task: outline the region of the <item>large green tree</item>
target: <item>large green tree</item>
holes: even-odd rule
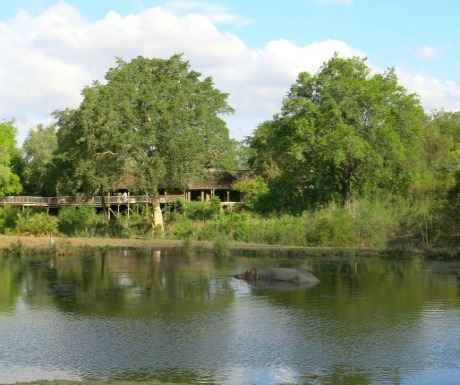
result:
[[[0,124],[0,196],[20,193],[22,189],[19,176],[16,173],[13,167],[14,160],[18,155],[17,144],[15,139],[17,131],[14,121],[2,121]]]
[[[55,189],[53,183],[51,172],[53,168],[54,153],[57,148],[57,143],[56,128],[54,124],[46,126],[40,124],[35,128],[30,130],[22,146],[23,168],[22,175],[25,194],[35,195],[50,196],[55,194]]]
[[[232,148],[228,130],[220,115],[234,111],[227,103],[227,94],[215,89],[212,78],[200,79],[201,74],[190,69],[188,62],[182,60],[181,55],[175,55],[166,60],[137,57],[128,63],[118,58],[116,67],[107,72],[105,85],[97,82],[83,90],[84,99],[78,110],[69,110],[56,113],[59,127],[59,157],[62,165],[66,165],[73,177],[62,183],[76,190],[107,190],[124,174],[129,174],[132,188],[151,194],[154,211],[154,225],[162,227],[162,219],[158,196],[158,187],[184,187],[187,181],[202,175],[205,169],[221,169],[230,167]]]
[[[253,160],[253,166],[264,172],[272,181],[272,186],[278,186],[279,196],[286,202],[302,202],[297,209],[309,202],[329,201],[335,197],[348,204],[352,196],[384,190],[404,194],[421,172],[420,150],[423,146],[423,131],[425,115],[417,96],[409,93],[399,84],[394,69],[389,69],[383,73],[372,74],[364,58],[341,58],[335,55],[324,64],[315,76],[305,72],[301,73],[285,99],[281,111],[273,120],[262,123],[255,131],[250,143],[256,154]]]
[[[460,112],[456,112],[441,110],[433,111],[429,118],[425,132],[426,142],[427,176],[432,180],[429,186],[438,195],[443,195],[446,191],[453,184],[455,174],[460,170]]]

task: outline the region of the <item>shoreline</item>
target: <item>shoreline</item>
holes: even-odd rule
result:
[[[5,249],[19,244],[26,249],[48,249],[54,246],[69,246],[77,248],[92,247],[96,248],[100,247],[119,248],[143,248],[166,249],[190,247],[209,251],[213,251],[214,241],[202,241],[192,240],[189,242],[181,240],[163,239],[116,238],[80,237],[54,237],[43,236],[43,237],[19,235],[0,235],[0,249]],[[377,250],[340,247],[310,247],[286,245],[279,245],[255,243],[250,243],[227,241],[228,250],[244,252],[260,252],[275,253],[280,252],[289,256],[312,255],[310,256],[330,255],[336,253],[340,255],[378,256],[382,254]]]
[[[243,256],[258,256],[262,255],[272,257],[298,258],[313,257],[378,257],[400,259],[405,259],[415,257],[446,261],[448,260],[460,260],[460,247],[448,245],[424,250],[410,247],[400,247],[381,249],[350,247],[336,247],[320,246],[308,247],[304,246],[282,245],[225,241],[225,248],[233,254]],[[65,255],[69,250],[81,248],[147,248],[159,250],[175,249],[180,248],[193,249],[211,252],[215,251],[216,246],[214,241],[159,239],[122,238],[74,237],[61,237],[14,235],[0,235],[0,252],[11,248],[15,249],[19,248],[26,252],[32,250],[38,251],[63,250]]]

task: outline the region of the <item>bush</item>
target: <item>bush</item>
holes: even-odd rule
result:
[[[73,208],[67,207],[60,210],[58,220],[58,227],[59,231],[68,236],[84,236],[93,235],[96,230],[97,226],[100,221],[93,208],[85,206],[82,206],[77,208]]]
[[[131,220],[124,217],[115,218],[117,217],[112,217],[109,223],[108,232],[109,236],[115,238],[132,238],[135,234],[135,227],[131,227]]]
[[[224,237],[219,237],[213,241],[213,250],[215,257],[220,258],[228,257],[230,253],[229,250],[229,245],[227,241]]]
[[[221,210],[220,199],[217,197],[213,197],[210,202],[188,202],[184,207],[184,212],[190,219],[195,220],[201,220],[203,221],[212,219],[212,217],[218,214]]]
[[[18,214],[17,218],[16,227],[16,231],[21,234],[29,234],[37,236],[49,235],[53,234],[57,234],[58,230],[58,219],[54,216],[48,215],[45,213],[36,213],[32,215],[26,215]]]
[[[407,204],[387,197],[386,199],[362,199],[353,203],[353,213],[362,244],[367,247],[375,247],[380,248],[384,247],[392,236],[394,236],[400,227],[401,222],[401,218],[406,216],[407,208]]]
[[[323,209],[316,211],[309,215],[307,222],[307,238],[308,244],[312,246],[335,247],[358,247],[360,243],[358,228],[351,214],[346,208],[340,207],[333,203]]]
[[[7,206],[0,208],[0,233],[5,233],[11,230],[15,229],[18,216],[19,210],[17,207]]]
[[[174,227],[173,230],[173,234],[175,238],[184,240],[188,240],[193,237],[195,227],[193,223],[190,219],[186,217],[182,217],[181,219],[176,222]]]

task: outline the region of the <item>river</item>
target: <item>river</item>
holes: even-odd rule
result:
[[[45,255],[0,257],[0,383],[46,379],[157,380],[195,384],[418,384],[456,384],[460,379],[460,262],[438,262],[412,258],[400,261],[373,258],[321,257],[298,259],[240,256],[220,258],[204,253],[185,254],[177,250],[125,249],[94,249],[74,255],[52,257]],[[289,285],[250,285],[231,276],[253,266],[264,268],[281,266],[307,268],[322,281],[313,287]]]

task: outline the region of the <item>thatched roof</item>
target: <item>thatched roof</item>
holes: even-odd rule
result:
[[[246,171],[240,171],[220,172],[209,170],[206,176],[192,181],[187,182],[186,186],[187,190],[209,190],[213,189],[230,190],[233,183],[235,182],[248,172]],[[133,176],[126,172],[113,184],[113,190],[122,189],[129,189],[130,186],[133,186]]]
[[[203,179],[199,179],[194,181],[187,182],[187,190],[206,190],[215,189],[230,190],[233,183],[237,181],[241,176],[245,174],[245,171],[218,172],[213,171],[209,171],[207,175]]]

